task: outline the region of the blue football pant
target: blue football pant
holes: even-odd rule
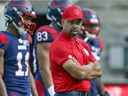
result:
[[[92,80],[91,81],[91,88],[90,92],[91,96],[97,96],[98,94],[98,90],[97,86],[98,88],[96,80],[94,79]]]

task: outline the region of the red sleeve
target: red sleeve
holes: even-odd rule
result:
[[[0,34],[0,43],[4,44],[8,44],[7,43],[8,39],[7,41],[7,36],[4,34]]]
[[[57,47],[52,49],[51,54],[52,55],[52,59],[55,59],[53,61],[58,64],[60,65],[64,65],[62,64],[66,63],[64,62],[68,60],[70,55],[71,55],[70,52],[69,47],[68,49],[65,45],[61,44],[64,46],[59,45],[61,46],[57,46]]]
[[[92,51],[91,47],[87,44],[86,43],[84,44],[86,49],[88,50],[89,54],[89,58],[91,62],[95,62],[96,60],[96,59],[92,53]]]
[[[0,48],[5,48],[5,47],[8,41],[7,38],[8,37],[4,34],[0,34]]]
[[[35,38],[37,42],[37,43],[41,43],[45,42],[46,43],[50,43],[54,41],[52,40],[55,40],[58,35],[58,33],[54,28],[47,25],[43,26],[41,26],[38,30],[37,28],[36,34],[36,38]]]
[[[96,59],[92,53],[91,51],[90,54],[90,61],[95,62],[96,60]]]
[[[89,53],[89,58],[91,62],[95,62],[96,60],[92,53],[92,50],[90,45],[82,40],[81,41],[85,49],[87,49]]]
[[[2,34],[0,34],[0,43],[6,44],[7,43],[7,39],[6,35]]]

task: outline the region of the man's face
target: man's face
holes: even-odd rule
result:
[[[78,19],[77,20],[67,21],[69,20],[64,20],[63,27],[63,29],[71,35],[73,36],[79,34],[81,31],[81,27],[83,23],[82,20]]]

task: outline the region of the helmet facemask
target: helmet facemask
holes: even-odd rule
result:
[[[35,18],[36,20],[36,16],[34,14],[36,13],[25,13],[27,14],[23,14],[21,18],[22,23],[25,30],[26,31],[31,35],[32,35],[36,28],[36,23],[32,21],[34,21]]]
[[[93,10],[89,9],[83,9],[84,17],[83,30],[84,34],[86,34],[86,37],[89,38],[94,38],[99,35],[100,29],[100,22],[99,18]]]
[[[23,35],[25,32],[26,31],[28,32],[31,31],[35,30],[30,28],[35,28],[35,25],[32,21],[33,18],[35,18],[35,14],[32,10],[32,6],[31,3],[23,0],[24,1],[11,1],[6,5],[4,14],[6,18],[6,22],[7,22],[6,24],[7,26],[11,24],[13,24],[16,29],[18,34]]]
[[[60,31],[61,29],[62,31],[62,25],[61,20],[63,12],[67,6],[69,6],[71,4],[70,0],[51,0],[48,6],[47,18],[50,20],[55,28]]]
[[[63,10],[59,8],[54,8],[48,7],[48,9],[47,18],[51,21],[54,26],[55,27],[59,30],[63,29],[62,28],[61,20],[61,16],[63,12]]]

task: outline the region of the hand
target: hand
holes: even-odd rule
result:
[[[97,71],[102,69],[101,66],[102,65],[98,63],[94,65],[94,70],[98,70]]]
[[[97,64],[96,63],[92,70],[91,75],[94,76],[92,75],[96,76],[96,78],[101,76],[103,73],[101,68],[102,67]]]
[[[86,73],[86,79],[90,79],[89,80],[96,78],[94,70],[95,64],[94,63],[90,63],[86,65],[84,65]]]
[[[101,70],[101,65],[100,64],[96,62],[94,63],[91,62],[88,64],[84,66],[86,67],[90,70],[97,70],[95,71]]]
[[[48,89],[48,91],[50,96],[54,96],[55,95],[54,86],[50,86]]]
[[[87,73],[86,71],[87,75],[87,79],[93,79],[101,76],[102,75],[102,71],[100,66],[98,64],[92,63],[87,64],[89,65],[84,65],[86,68]]]

